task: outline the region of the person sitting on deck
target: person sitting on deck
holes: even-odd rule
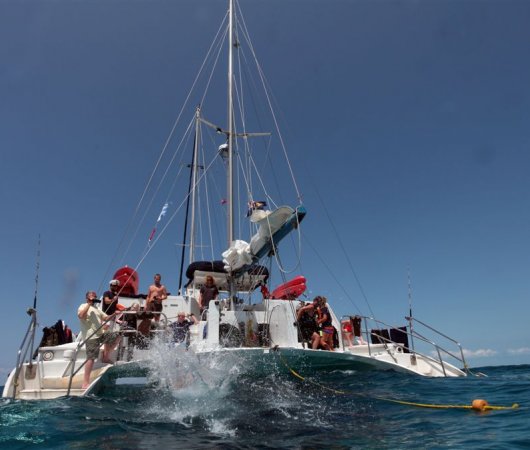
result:
[[[95,308],[94,304],[100,301],[94,291],[88,291],[86,294],[86,302],[78,307],[78,317],[80,320],[80,325],[82,338],[85,342],[86,350],[86,360],[82,388],[85,389],[89,387],[90,383],[90,375],[93,368],[94,362],[99,356],[99,351],[102,344],[104,344],[103,355],[103,363],[111,364],[110,355],[119,342],[120,338],[118,333],[112,332],[105,332],[102,326],[103,322],[113,315],[108,315],[99,309]]]
[[[177,316],[177,321],[174,322],[169,326],[173,336],[173,342],[178,343],[186,342],[186,350],[189,346],[190,342],[190,334],[189,330],[192,324],[198,324],[198,321],[193,313],[187,315],[191,320],[186,319],[186,314],[183,312],[179,312]]]
[[[320,344],[321,348],[324,350],[334,351],[333,337],[335,330],[332,324],[332,319],[329,310],[327,306],[327,298],[318,295],[315,299],[318,305],[317,310],[317,323],[320,329],[320,337],[321,335]]]
[[[316,312],[317,302],[313,302],[301,307],[297,311],[297,319],[300,332],[303,342],[307,342],[311,344],[311,348],[315,350],[319,348],[320,344],[320,338],[316,321]]]
[[[205,285],[201,287],[200,292],[198,303],[199,303],[201,315],[204,310],[208,307],[210,300],[213,300],[217,298],[219,293],[218,289],[215,284],[213,277],[210,275],[206,276],[206,281]]]
[[[350,319],[346,320],[343,320],[341,323],[342,332],[343,340],[344,344],[348,346],[348,348],[352,348],[354,345],[354,343],[352,339],[353,337],[353,330],[352,323]]]

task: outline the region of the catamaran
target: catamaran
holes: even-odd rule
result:
[[[172,161],[176,160],[186,141],[193,141],[189,163],[190,174],[183,199],[177,201],[171,191],[149,237],[147,247],[135,265],[118,269],[112,277],[120,281],[119,303],[124,312],[121,320],[112,324],[123,337],[112,356],[112,365],[96,360],[88,389],[82,389],[82,374],[86,358],[85,343],[80,335],[72,342],[54,346],[44,345],[35,350],[35,334],[38,327],[36,308],[29,308],[30,322],[17,356],[17,361],[5,384],[3,396],[20,399],[48,399],[66,395],[81,396],[99,392],[118,378],[145,375],[154,343],[158,338],[167,340],[167,329],[180,312],[197,317],[197,323],[190,327],[186,347],[204,364],[214,358],[230,367],[236,363],[253,373],[295,370],[309,374],[321,370],[390,370],[428,377],[461,377],[469,374],[461,344],[408,313],[404,326],[393,326],[358,312],[341,316],[335,314],[332,301],[328,302],[330,317],[335,331],[333,351],[312,348],[303,338],[296,311],[308,301],[307,286],[319,287],[319,280],[309,280],[294,272],[288,277],[280,245],[287,236],[294,236],[293,247],[302,242],[301,227],[307,213],[294,179],[294,171],[289,160],[272,106],[274,102],[262,69],[258,62],[242,13],[236,0],[228,0],[228,8],[200,71],[207,85],[190,113],[190,119]],[[139,291],[139,273],[142,263],[159,242],[178,213],[185,218],[178,291],[164,300],[159,322],[154,322],[145,311],[145,298]],[[227,49],[227,125],[220,125],[204,112],[209,100],[207,93],[223,47]],[[259,109],[245,107],[245,102],[256,98],[246,93],[246,86],[262,84],[262,102],[271,113],[272,131],[251,128],[264,122],[249,119],[249,111]],[[265,186],[268,174],[281,180],[279,199],[284,197],[284,181],[292,178],[295,192],[293,206],[283,206]],[[212,277],[220,294],[201,309],[200,296],[207,277]],[[217,162],[226,172],[226,194],[219,195],[220,187],[211,181]],[[226,219],[226,239],[213,237],[219,233],[211,221],[215,215]],[[273,150],[278,150],[286,168],[283,174],[276,174],[277,164],[271,162]],[[247,77],[251,62],[257,74],[255,79]],[[169,147],[175,126],[162,153]],[[355,334],[351,326],[356,315],[357,322]],[[191,104],[191,91],[183,111]],[[208,243],[201,233],[211,236]]]

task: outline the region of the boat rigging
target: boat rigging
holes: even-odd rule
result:
[[[337,316],[330,304],[320,306],[326,310],[326,326],[314,332],[333,334],[333,342],[320,349],[311,347],[302,332],[297,310],[305,303],[308,284],[319,286],[319,279],[307,279],[303,274],[286,281],[283,267],[273,267],[273,260],[279,261],[280,242],[291,233],[298,233],[300,242],[300,227],[307,214],[271,103],[269,90],[236,1],[229,0],[227,12],[158,159],[118,248],[129,261],[132,250],[141,248],[136,264],[119,268],[112,277],[119,283],[119,301],[123,316],[116,325],[122,338],[110,364],[99,359],[95,364],[90,386],[83,390],[80,372],[87,360],[86,341],[80,336],[72,343],[38,349],[36,366],[31,356],[35,329],[30,327],[21,346],[19,361],[9,376],[3,392],[4,397],[40,399],[94,393],[114,379],[146,373],[152,342],[167,339],[178,316],[185,314],[198,318],[189,326],[186,347],[205,363],[212,358],[221,360],[227,371],[243,361],[243,370],[255,373],[282,369],[285,361],[290,368],[302,365],[311,371],[368,368],[434,377],[460,377],[468,374],[461,344],[410,315],[408,326],[393,326],[367,315],[356,315],[360,344],[349,346],[345,337],[345,326],[355,324],[353,315]],[[162,246],[162,237],[170,235],[171,225],[178,217],[184,224],[177,295],[168,295],[158,313],[148,311],[139,288],[139,274],[145,260],[156,248],[173,249],[173,244]],[[203,117],[204,110],[211,111],[209,92],[225,37],[228,44],[226,130],[212,121]],[[246,40],[262,88],[261,99],[270,115],[269,122],[250,118],[244,101],[257,98],[245,93],[243,48]],[[144,238],[140,248],[132,244],[149,212],[163,205],[146,247]],[[185,110],[195,98],[192,94],[199,95],[188,124],[179,124]],[[202,291],[213,282],[218,294],[202,305]],[[197,81],[207,66],[212,68],[206,76],[204,93],[195,93]],[[180,167],[167,192],[161,193],[163,181],[167,181],[176,164]],[[173,155],[167,154],[176,131],[184,128]],[[262,152],[253,150],[259,139],[267,141]],[[418,332],[420,325],[434,334],[432,339]],[[183,166],[191,167],[189,177],[183,178]],[[217,165],[226,171],[214,177]],[[220,188],[215,178],[221,178],[226,188]],[[208,258],[202,254],[205,247],[211,250]],[[191,162],[185,151],[192,148]],[[152,321],[150,314],[156,314],[160,320]],[[160,230],[156,229],[163,218],[164,223]],[[279,271],[282,282],[275,281]],[[180,190],[184,193],[181,198],[175,194]],[[248,132],[252,129],[273,131]]]

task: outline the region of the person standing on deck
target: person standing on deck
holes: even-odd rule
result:
[[[321,337],[320,342],[320,346],[325,350],[334,351],[333,336],[334,332],[334,328],[332,324],[332,320],[327,304],[327,298],[319,296],[314,299],[318,301],[317,315],[318,315],[317,323],[321,331],[320,332]]]
[[[318,306],[316,299],[313,302],[306,305],[302,305],[297,311],[297,319],[302,341],[307,342],[311,344],[311,348],[315,350],[319,348],[320,344],[320,339],[319,331],[316,320],[316,310]]]
[[[149,289],[146,301],[146,311],[156,312],[160,313],[163,308],[162,301],[166,300],[168,296],[167,291],[165,286],[161,284],[161,275],[157,273],[154,276],[154,282],[149,288]],[[160,319],[160,314],[155,314],[154,317],[155,322],[158,322]]]
[[[86,294],[86,302],[78,307],[78,316],[80,323],[82,338],[85,342],[86,350],[86,360],[82,388],[85,389],[90,385],[90,375],[94,365],[94,361],[99,357],[99,351],[102,344],[104,344],[103,355],[102,361],[111,365],[110,354],[119,342],[120,338],[118,333],[112,332],[106,332],[102,326],[103,322],[114,314],[108,315],[93,305],[100,301],[94,291],[88,291]]]
[[[206,276],[206,281],[205,285],[201,287],[200,292],[199,299],[199,303],[201,315],[204,310],[208,307],[210,301],[216,299],[219,293],[218,289],[215,284],[214,280],[211,275]]]
[[[109,288],[110,290],[104,292],[103,297],[102,311],[107,314],[111,315],[115,313],[118,302],[118,292],[120,284],[119,280],[114,279],[109,282],[110,287]]]
[[[353,317],[350,317],[350,320],[353,326],[353,330],[354,340],[358,340],[360,345],[365,345],[366,343],[363,339],[362,335],[362,331],[361,327],[362,319],[360,316],[357,315]]]

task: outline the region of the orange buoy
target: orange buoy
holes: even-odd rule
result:
[[[488,405],[488,403],[486,400],[480,399],[474,399],[472,403],[472,409],[479,411],[484,411]]]

